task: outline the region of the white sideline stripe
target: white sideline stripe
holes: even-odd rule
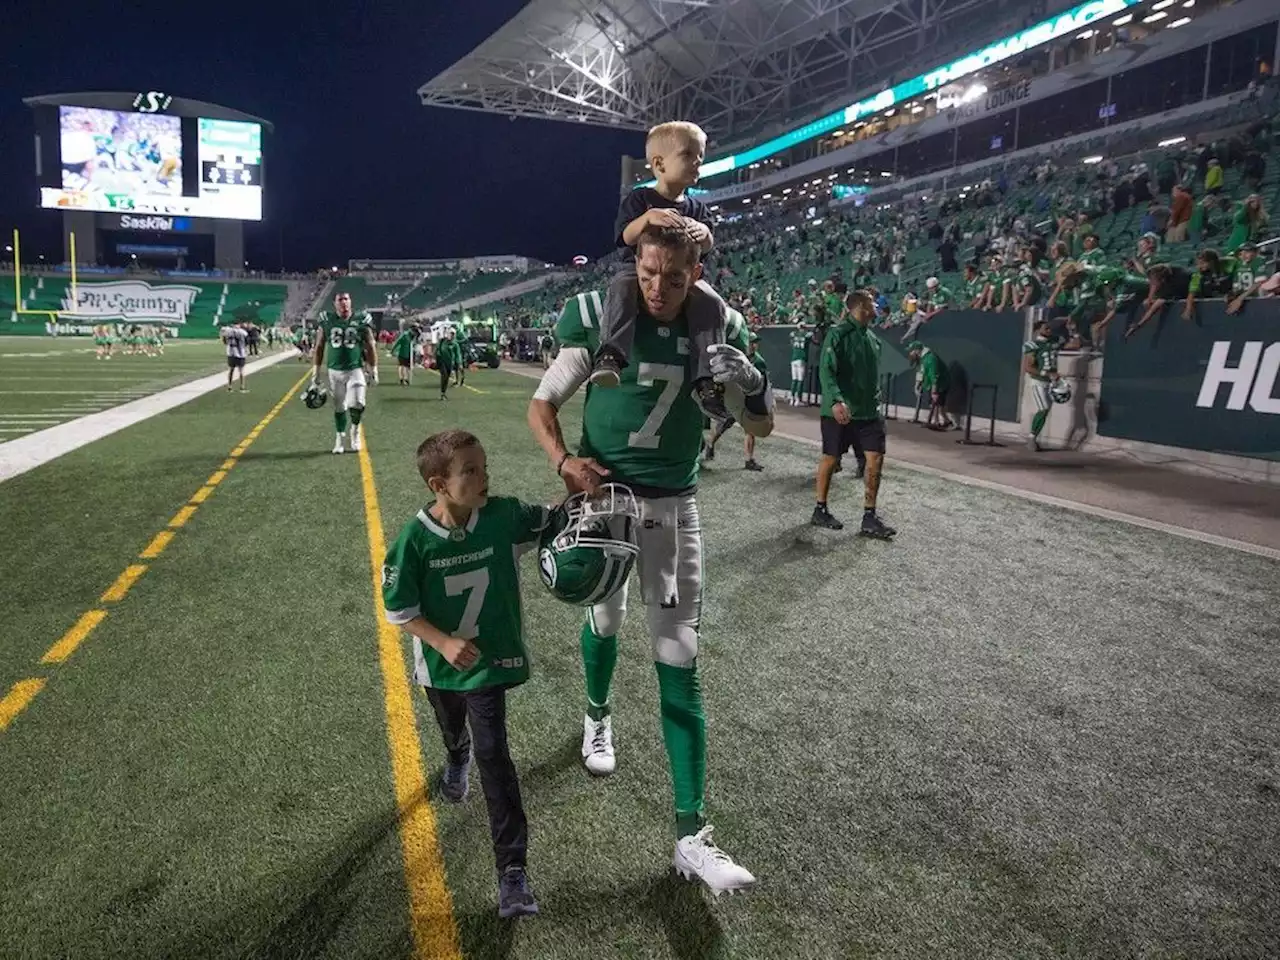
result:
[[[1051,496],[988,480],[950,472],[893,457],[890,462],[894,465],[942,479],[1021,498],[1044,505],[1057,507],[1111,521],[1129,524],[1146,529],[1280,561],[1280,550],[1121,512]],[[820,449],[820,441],[775,430],[772,435]]]
[[[20,475],[90,443],[226,386],[226,371],[210,375],[116,407],[80,417],[5,443],[0,447],[0,482]],[[294,357],[288,354],[275,354],[247,364],[244,369],[247,375]]]

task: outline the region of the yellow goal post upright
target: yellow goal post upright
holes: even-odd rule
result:
[[[53,310],[24,310],[21,283],[22,260],[21,255],[20,232],[16,226],[12,232],[13,238],[12,242],[14,263],[14,310],[19,316],[36,315],[47,317],[49,321],[56,324],[63,311]],[[70,284],[72,303],[78,303],[77,290],[78,281],[77,276],[76,247],[75,232],[69,232],[70,269]]]

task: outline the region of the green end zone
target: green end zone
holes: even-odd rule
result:
[[[478,781],[466,806],[435,806],[438,833],[464,956],[821,958],[887,956],[1265,955],[1278,936],[1272,845],[1280,724],[1275,704],[1274,562],[888,467],[880,509],[901,532],[892,545],[809,529],[814,450],[775,438],[758,444],[763,475],[740,470],[739,433],[730,433],[701,481],[707,581],[701,660],[710,734],[710,810],[719,842],[761,880],[749,895],[716,901],[672,874],[669,788],[644,614],[636,601],[621,639],[615,701],[619,772],[600,782],[580,770],[582,696],[577,612],[549,598],[530,567],[524,588],[535,679],[511,696],[511,737],[532,828],[530,869],[543,914],[515,927],[497,923],[486,817]],[[131,590],[64,665],[41,668],[39,658],[149,542],[301,374],[289,362],[251,377],[249,395],[213,393],[0,485],[5,642],[0,648],[0,694],[25,677],[47,676],[47,685],[0,736],[0,931],[16,956],[409,956],[412,948],[387,745],[358,460],[331,455],[331,413],[290,401]],[[494,491],[541,501],[559,496],[558,482],[523,424],[532,380],[480,370],[442,404],[430,375],[400,389],[386,367],[383,386],[371,388],[366,428],[388,538],[424,501],[412,451],[428,431],[465,425],[487,444]],[[434,778],[443,761],[429,706],[414,696],[425,767]],[[832,512],[856,520],[861,493],[848,472],[835,478]]]

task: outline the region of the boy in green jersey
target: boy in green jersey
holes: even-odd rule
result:
[[[604,303],[598,292],[580,293],[567,299],[556,331],[561,350],[539,385],[528,408],[529,427],[570,490],[592,493],[604,482],[621,483],[633,490],[641,515],[637,568],[658,682],[661,721],[675,803],[676,844],[672,863],[684,877],[696,876],[717,893],[750,887],[755,878],[714,843],[704,813],[707,740],[697,659],[703,587],[702,537],[696,494],[703,427],[690,372],[691,329],[686,307],[701,272],[697,244],[682,228],[647,228],[637,242],[637,295],[640,302],[630,360],[613,388],[588,383],[599,342]],[[626,615],[629,589],[626,585],[607,600],[590,608],[580,636],[587,699],[582,748],[584,767],[595,776],[610,776],[616,769],[610,693],[618,652],[617,637]],[[721,342],[710,347],[712,379],[724,389],[724,406],[748,433],[766,437],[774,424],[768,380],[737,346]],[[557,414],[585,383],[581,442],[573,449],[566,444]]]
[[[499,881],[499,915],[505,918],[537,913],[538,908],[526,876],[527,826],[516,771],[510,755],[506,722],[506,691],[528,680],[531,669],[524,634],[517,556],[534,547],[548,520],[548,509],[507,497],[489,497],[486,453],[476,437],[462,430],[449,430],[429,436],[417,449],[418,470],[436,499],[404,526],[386,555],[382,572],[382,594],[387,620],[413,636],[414,681],[424,689],[439,724],[447,756],[441,791],[445,799],[456,803],[466,799],[472,755],[480,769]]]

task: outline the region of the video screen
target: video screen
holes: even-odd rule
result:
[[[199,196],[203,208],[218,211],[205,215],[248,220],[261,220],[262,202],[262,171],[261,126],[257,123],[200,118],[198,122],[198,154],[200,166]]]
[[[78,107],[61,107],[59,119],[62,189],[77,199],[70,204],[85,209],[108,211],[133,208],[132,199],[143,197],[181,197],[183,187],[181,122],[179,117]]]

